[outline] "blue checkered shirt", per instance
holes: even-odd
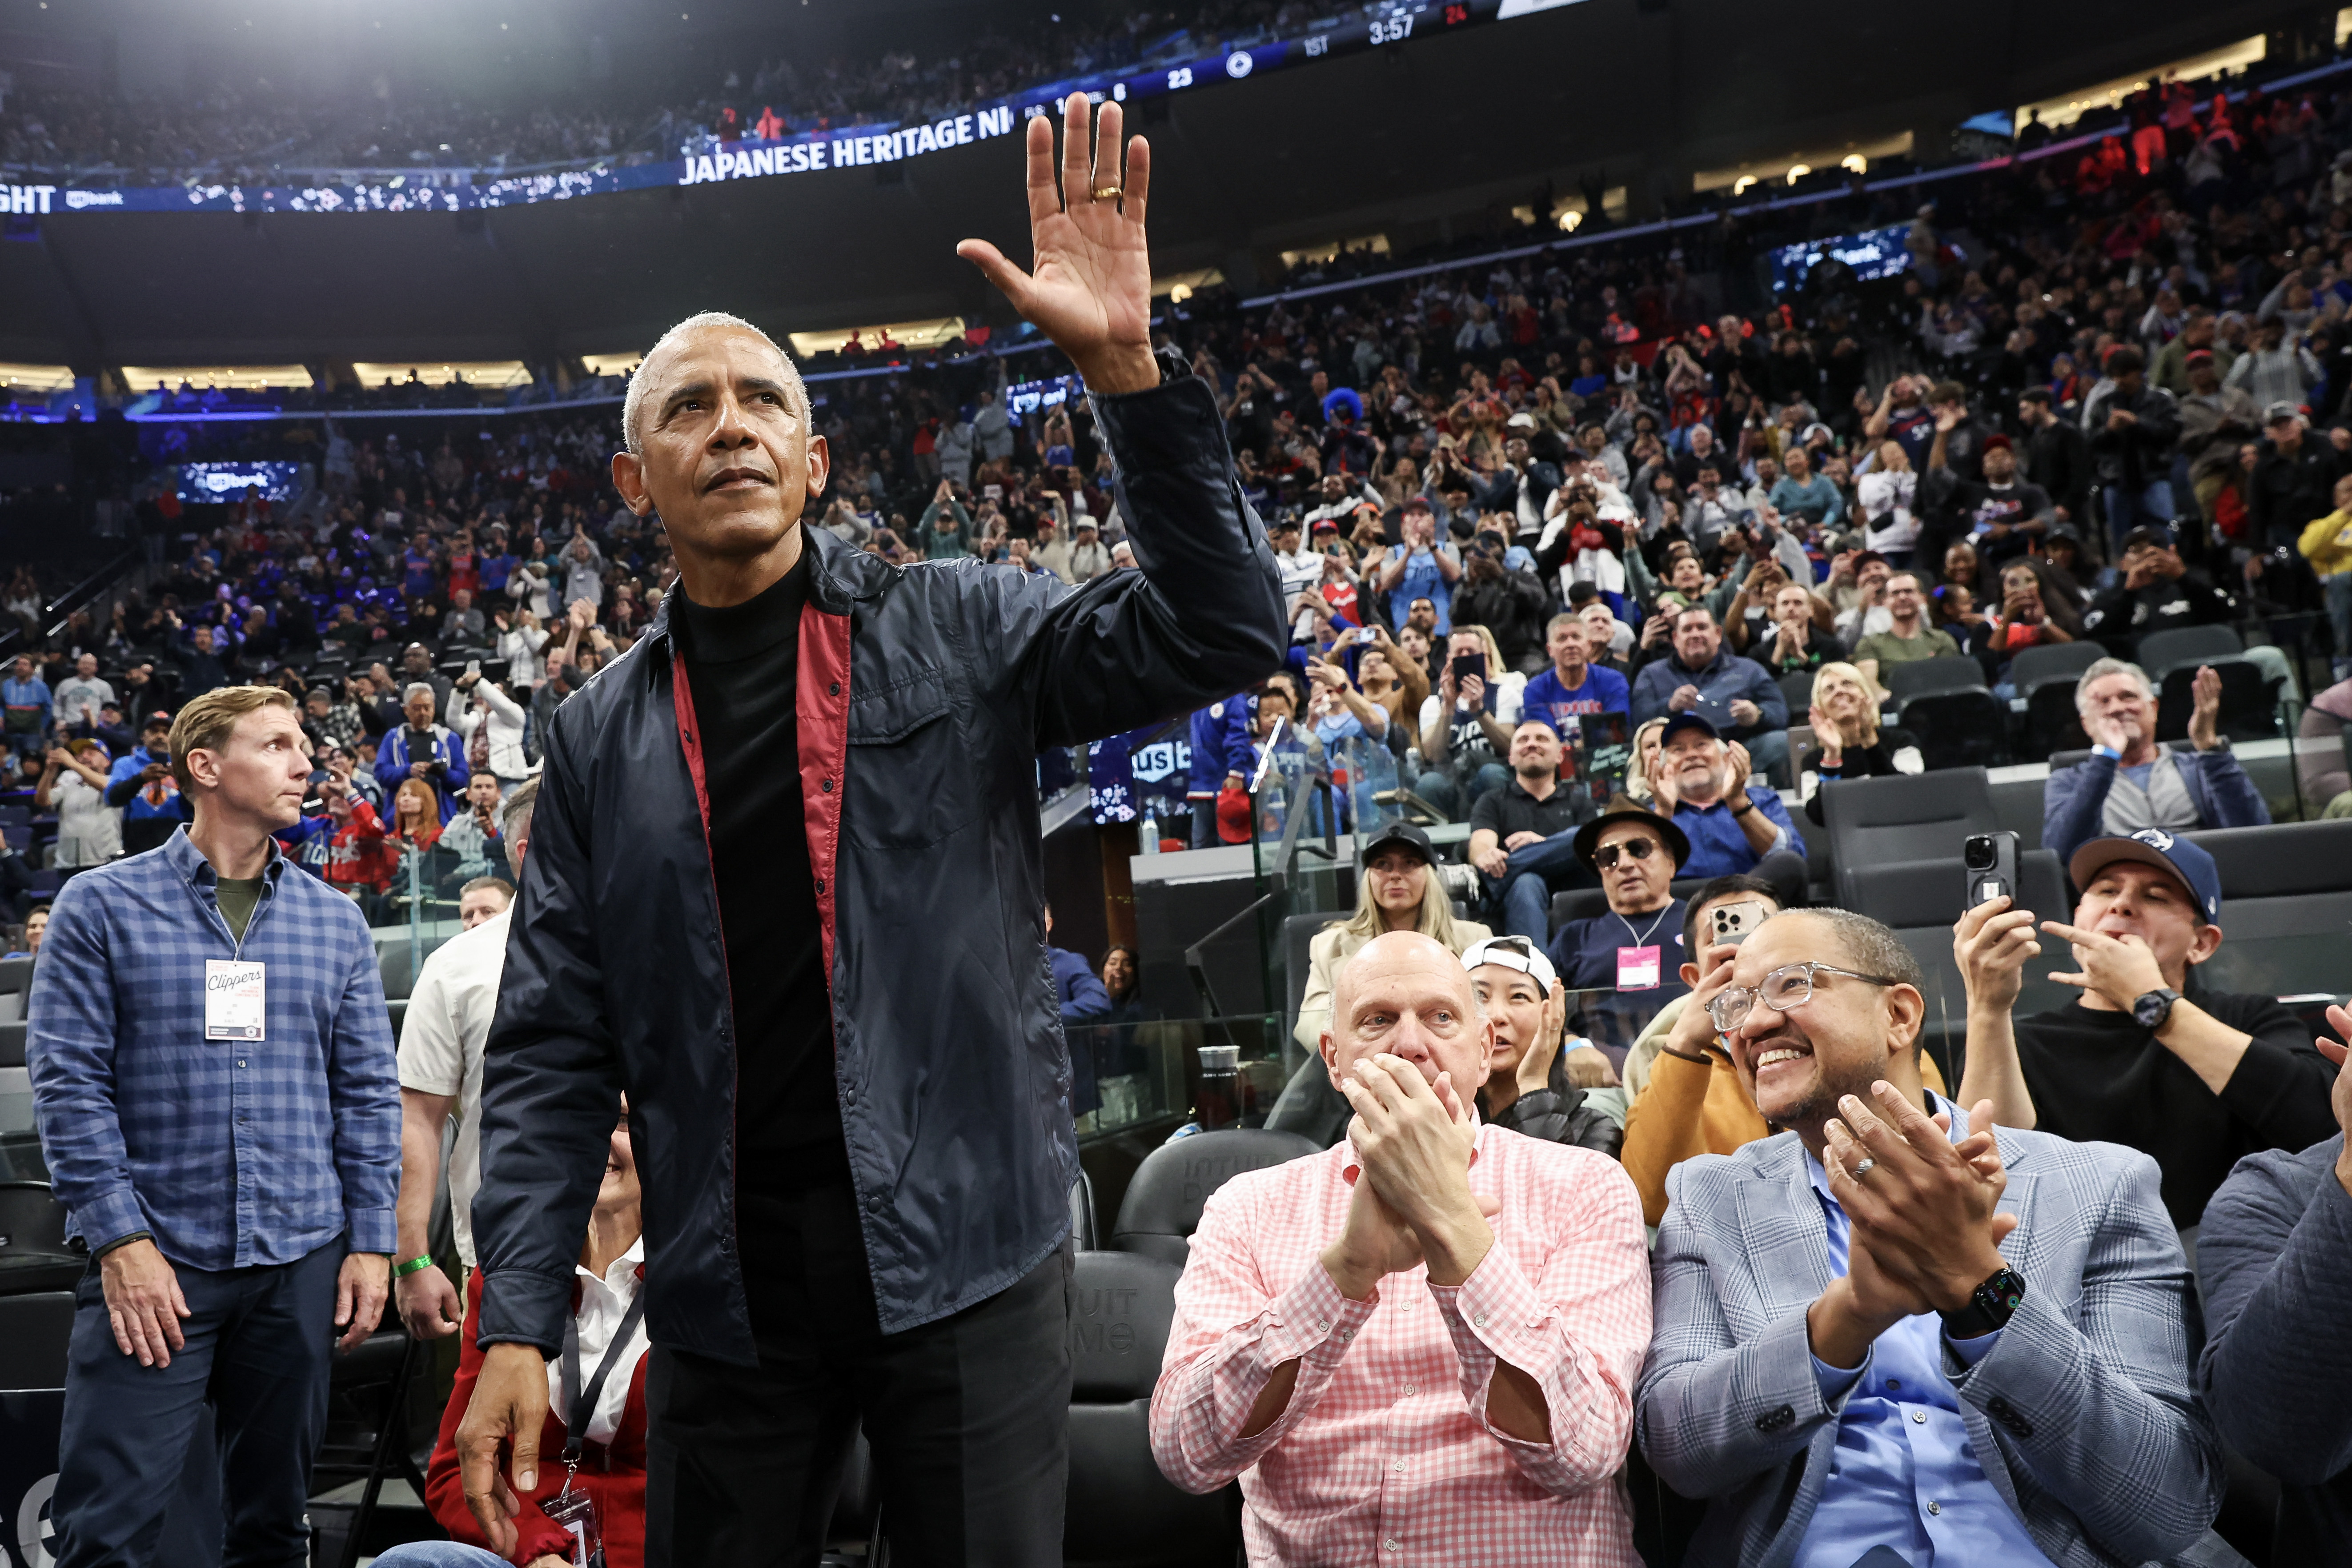
[[[289,1263],[333,1242],[355,1252],[394,1252],[402,1121],[394,1048],[371,937],[355,905],[274,850],[243,943],[236,942],[217,906],[215,873],[181,829],[157,849],[78,875],[58,893],[31,992],[26,1048],[40,1135],[58,1195],[93,1249],[145,1229],[171,1262],[205,1271]],[[208,1041],[205,1036],[205,964],[210,958],[266,963],[266,1038],[257,1042]]]

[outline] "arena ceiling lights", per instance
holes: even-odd
[[[73,389],[75,377],[70,366],[23,363],[0,362],[0,391],[16,392],[54,393]]]
[[[308,389],[315,384],[311,372],[301,364],[273,365],[121,366],[118,371],[126,387],[135,393],[153,390],[159,384],[173,392],[184,384],[199,392],[211,388],[225,390]]]
[[[453,384],[461,374],[467,384],[485,389],[507,389],[532,384],[532,377],[521,360],[489,362],[399,363],[383,362],[354,363],[352,368],[362,389],[381,389],[387,380],[396,386],[409,382],[413,372],[415,382],[435,386]]]

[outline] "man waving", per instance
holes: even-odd
[[[644,638],[566,702],[555,717],[483,1080],[481,1374],[459,1441],[467,1495],[496,1544],[511,1539],[498,1445],[511,1439],[514,1489],[533,1485],[549,1359],[559,1352],[578,1252],[623,1089],[644,1176],[650,1335],[647,1563],[700,1567],[816,1559],[854,1428],[861,1421],[892,1510],[893,1553],[906,1564],[1059,1563],[1067,1397],[1066,1198],[1076,1170],[1069,1075],[1044,935],[1034,754],[1202,707],[1277,668],[1288,637],[1272,557],[1236,483],[1211,387],[1164,376],[1149,346],[1148,150],[1138,137],[1120,159],[1120,109],[1104,106],[1098,162],[1085,96],[1072,96],[1057,195],[1051,121],[1033,120],[1026,142],[1034,271],[975,239],[960,247],[1077,366],[1110,454],[1138,565],[1079,587],[969,561],[897,568],[802,522],[827,483],[830,461],[795,367],[757,328],[716,313],[688,319],[658,342],[633,378],[613,479],[633,511],[665,522],[681,577]],[[930,955],[922,984],[905,984],[904,952]]]

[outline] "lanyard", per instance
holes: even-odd
[[[580,1381],[581,1360],[576,1313],[567,1319],[562,1363],[562,1377],[567,1433],[563,1458],[568,1467],[576,1469],[583,1450],[584,1434],[605,1383],[644,1315],[647,1291],[642,1280],[592,1380],[583,1390]]]
[[[1629,919],[1621,913],[1617,917],[1634,939],[1633,945],[1638,948],[1649,946],[1651,937],[1674,906],[1671,899],[1667,905],[1660,910],[1648,931],[1636,933]]]

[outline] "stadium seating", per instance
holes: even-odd
[[[1919,774],[1832,782],[1822,786],[1822,801],[1838,904],[1858,908],[1853,875],[1861,867],[1957,857],[1965,837],[1998,828],[1983,767],[1968,767]]]
[[[1953,951],[1953,927],[1966,905],[1968,880],[1962,861],[1957,853],[1922,860],[1874,862],[1854,866],[1847,880],[1852,908],[1890,926],[1913,954],[1926,975],[1927,1043],[1951,1089],[1957,1090],[1965,1032],[1966,992]],[[2019,858],[2019,905],[2046,918],[2064,919],[2072,912],[2063,870],[2053,851],[2032,849]]]
[[[1229,1568],[1238,1542],[1234,1489],[1199,1496],[1181,1491],[1161,1475],[1150,1454],[1148,1411],[1172,1320],[1179,1265],[1129,1251],[1080,1251],[1075,1259],[1070,1340],[1073,1385],[1068,1430],[1069,1462],[1063,1559],[1066,1568]]]
[[[1300,1134],[1263,1129],[1226,1129],[1178,1139],[1152,1152],[1134,1173],[1121,1204],[1110,1240],[1115,1250],[1141,1254],[1181,1268],[1189,1254],[1189,1241],[1210,1194],[1241,1172],[1265,1168],[1319,1151],[1317,1144]]]
[[[2027,648],[2017,655],[2010,668],[2010,680],[2023,709],[2018,716],[2014,755],[2030,759],[2064,747],[2088,747],[2074,699],[2081,674],[2107,653],[2102,646],[2087,639]]]

